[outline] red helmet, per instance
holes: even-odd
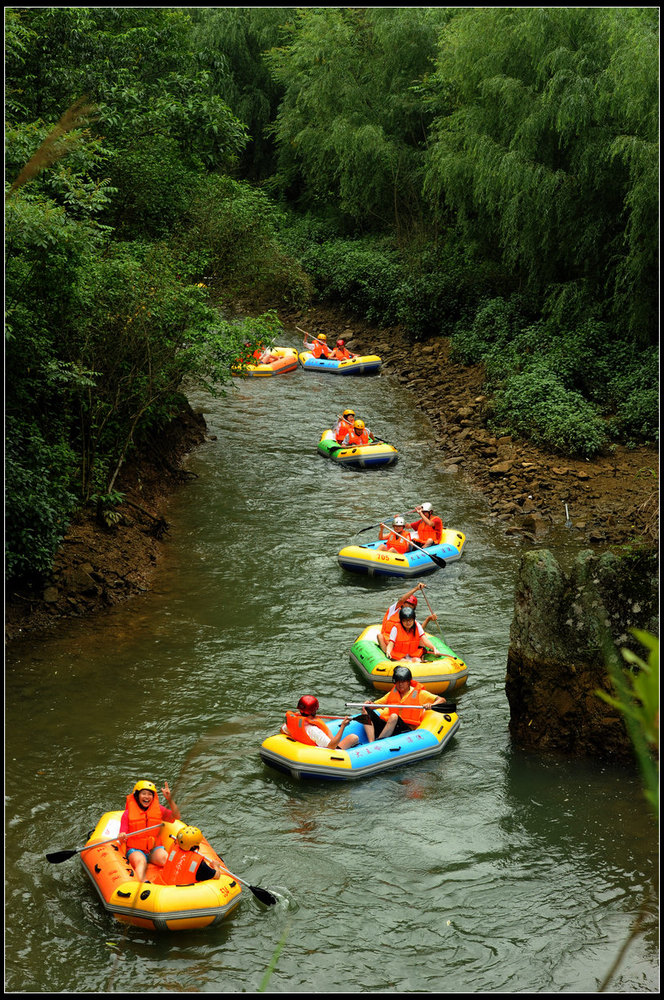
[[[337,347],[341,347],[345,346],[345,341],[343,338],[339,338],[336,343]]]
[[[418,604],[417,597],[413,595],[406,599],[404,603],[412,605],[413,607],[417,607],[417,602]]]
[[[317,713],[319,706],[318,699],[310,695],[305,695],[300,698],[297,707],[300,714],[313,716]]]

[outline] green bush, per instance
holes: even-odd
[[[593,406],[578,393],[567,389],[556,375],[547,366],[546,361],[537,361],[522,372],[507,379],[495,398],[494,424],[506,426],[550,451],[590,458],[600,452],[608,442],[606,425]]]
[[[76,506],[76,499],[71,484],[76,468],[76,457],[68,446],[60,440],[49,444],[35,425],[23,425],[14,419],[7,417],[5,431],[5,565],[6,579],[10,584],[19,581],[35,582],[49,572],[56,551],[66,531],[70,517]]]

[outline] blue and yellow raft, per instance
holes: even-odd
[[[433,561],[425,551],[418,549],[402,554],[392,551],[379,551],[379,546],[384,543],[378,540],[369,543],[344,547],[338,554],[338,562],[342,568],[355,573],[365,573],[371,576],[387,576],[408,579],[433,572],[440,567],[439,563]],[[452,529],[444,529],[441,543],[430,547],[427,552],[447,563],[460,559],[465,543],[465,534]]]
[[[299,360],[302,367],[306,372],[326,373],[344,376],[378,374],[380,370],[382,362],[380,357],[375,355],[358,356],[347,360],[333,360],[325,358],[315,358],[311,352],[306,351],[299,354]]]
[[[322,435],[317,447],[318,452],[338,464],[352,467],[369,468],[392,464],[398,459],[398,450],[392,445],[384,441],[357,446],[345,446],[337,442],[332,429],[327,429]]]
[[[386,692],[392,688],[392,675],[395,667],[401,662],[410,669],[413,679],[434,694],[447,696],[452,693],[456,694],[466,683],[468,676],[468,667],[440,637],[424,633],[436,648],[436,655],[427,653],[423,661],[395,661],[386,658],[377,641],[381,625],[373,625],[366,627],[350,649],[350,659],[364,680],[373,685],[376,690]]]
[[[392,768],[439,755],[455,734],[460,724],[457,713],[426,710],[418,728],[405,734],[396,735],[369,743],[362,724],[352,719],[343,734],[357,733],[361,742],[349,750],[330,750],[303,744],[288,736],[280,734],[268,737],[260,747],[260,757],[266,765],[297,778],[322,779],[338,781],[354,780],[371,776]],[[331,720],[326,723],[333,734],[337,732],[341,722]]]

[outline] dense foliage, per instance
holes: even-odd
[[[613,440],[656,440],[658,392],[658,9],[648,8],[65,8],[6,8],[6,459],[7,567],[10,579],[43,576],[76,505],[114,494],[119,470],[133,446],[171,418],[192,380],[220,392],[245,341],[271,338],[278,328],[273,314],[242,325],[221,320],[219,306],[250,294],[276,305],[302,305],[315,293],[380,324],[402,323],[414,337],[449,335],[459,361],[485,363],[496,429],[531,437],[549,448],[590,457]]]

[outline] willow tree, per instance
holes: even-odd
[[[439,210],[453,208],[469,240],[479,240],[489,254],[497,251],[520,281],[548,300],[549,310],[571,302],[600,303],[620,329],[642,344],[655,339],[657,266],[658,61],[657,10],[652,8],[548,8],[468,8],[458,12],[442,32],[434,86],[454,95],[455,109],[435,121],[427,164],[426,191]]]
[[[270,54],[272,68],[285,93],[273,128],[279,149],[278,186],[303,209],[334,206],[359,227],[379,229],[390,225],[398,230],[419,213],[424,148],[427,137],[427,106],[415,89],[425,74],[432,70],[438,31],[451,14],[442,8],[313,8],[299,10],[291,41]]]

